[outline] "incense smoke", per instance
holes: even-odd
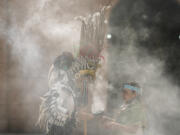
[[[178,106],[180,105],[179,94],[179,72],[176,70],[171,70],[178,67],[178,54],[175,50],[179,49],[178,45],[179,43],[178,34],[180,30],[179,23],[179,17],[178,13],[180,10],[179,6],[176,1],[170,1],[164,2],[160,0],[158,1],[150,1],[136,0],[132,1],[128,0],[120,0],[119,2],[112,12],[110,20],[111,21],[110,25],[111,27],[110,32],[113,35],[110,41],[111,45],[109,49],[109,73],[110,83],[114,84],[112,91],[118,93],[121,83],[135,81],[139,82],[143,90],[143,95],[142,97],[147,111],[148,125],[149,129],[145,132],[155,135],[178,134],[179,130],[178,126],[180,121],[178,120],[180,115],[180,110]]]
[[[177,26],[179,23],[178,9],[176,8],[168,7],[169,10],[161,12],[161,10],[167,9],[168,5],[173,5],[164,2],[160,0],[149,2],[151,1],[146,2],[139,0],[129,1],[131,0],[120,0],[119,4],[113,9],[110,19],[110,32],[112,37],[108,51],[109,54],[108,65],[109,85],[113,87],[111,91],[115,92],[119,90],[120,85],[124,82],[129,81],[135,81],[139,82],[143,89],[143,98],[147,110],[149,125],[149,130],[147,131],[153,135],[175,135],[180,132],[178,127],[179,121],[180,111],[178,107],[180,105],[179,96],[179,88],[177,84],[178,77],[175,79],[170,75],[172,70],[167,70],[167,64],[168,60],[172,60],[169,55],[169,46],[180,42],[175,39],[169,37],[168,33],[172,28],[176,29],[175,33],[179,32]],[[56,56],[57,56],[63,51],[67,50],[76,53],[79,44],[80,28],[80,23],[73,18],[80,15],[87,15],[96,1],[84,1],[76,0],[67,2],[66,0],[32,0],[30,1],[21,0],[17,1],[8,1],[6,7],[8,7],[5,16],[8,18],[6,23],[0,19],[0,30],[6,37],[11,50],[11,59],[19,64],[14,68],[18,71],[17,76],[19,77],[26,78],[28,83],[21,85],[32,88],[27,88],[28,94],[26,92],[20,93],[24,100],[24,102],[29,102],[33,105],[36,101],[38,105],[40,101],[39,97],[43,95],[47,90],[47,76],[49,68]],[[28,109],[29,110],[25,110],[29,117],[29,122],[33,121],[36,122],[38,115],[38,110],[33,111]],[[165,3],[165,8],[161,8],[159,7]],[[171,20],[169,21],[167,16],[172,16]],[[166,30],[164,36],[162,29]],[[169,44],[165,47],[163,45],[165,44]],[[168,14],[171,10],[172,13]]]

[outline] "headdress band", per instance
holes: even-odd
[[[138,94],[140,92],[140,88],[135,87],[130,85],[124,85],[124,88],[131,89],[129,90],[136,91]]]

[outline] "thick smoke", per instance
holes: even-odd
[[[9,67],[9,74],[15,74],[17,78],[11,79],[10,84],[15,84],[22,87],[18,89],[24,89],[23,92],[19,93],[19,98],[24,110],[21,110],[28,118],[27,124],[23,125],[26,131],[29,131],[32,127],[36,129],[35,124],[37,120],[39,108],[40,98],[48,89],[47,82],[48,71],[55,58],[63,51],[69,51],[76,55],[79,44],[80,32],[81,23],[74,19],[76,16],[84,15],[90,11],[88,4],[93,5],[87,2],[86,0],[81,10],[78,5],[81,1],[75,1],[55,0],[33,0],[29,1],[23,0],[16,0],[12,1],[8,1],[3,3],[2,11],[0,14],[2,14],[2,20],[0,17],[0,30],[7,40],[7,43],[10,51],[9,54],[10,61],[13,63],[13,67]],[[34,107],[27,107],[27,103],[31,105]],[[25,82],[21,80],[26,80]],[[32,105],[37,105],[35,107]]]
[[[48,89],[47,83],[48,85],[47,79],[48,71],[55,58],[63,51],[69,51],[76,55],[78,50],[80,37],[80,33],[81,23],[74,19],[78,16],[86,16],[90,13],[93,13],[99,9],[99,1],[93,0],[75,0],[71,1],[63,0],[33,0],[29,1],[23,0],[16,0],[12,1],[7,1],[3,3],[3,12],[2,14],[6,17],[1,19],[0,29],[7,39],[7,43],[10,51],[9,54],[10,61],[13,63],[13,67],[9,67],[9,74],[15,74],[16,78],[9,82],[11,84],[15,84],[22,87],[18,89],[25,89],[19,93],[19,97],[23,106],[21,111],[28,114],[28,119],[27,123],[23,125],[26,131],[29,131],[33,126],[33,130],[37,120],[39,108],[40,98]],[[33,105],[32,109],[31,111],[31,107],[27,107],[27,104]],[[26,80],[25,82],[21,80]],[[36,107],[33,106],[36,104]]]
[[[179,131],[178,125],[179,123],[180,110],[178,106],[180,105],[179,96],[178,76],[173,76],[174,73],[168,72],[172,66],[178,67],[177,53],[172,54],[168,52],[169,50],[173,51],[178,49],[177,45],[179,42],[178,36],[179,24],[179,19],[177,11],[179,11],[178,3],[175,1],[170,1],[166,2],[160,1],[150,1],[136,0],[132,1],[128,0],[120,0],[116,7],[113,11],[111,15],[111,27],[110,31],[112,34],[111,45],[108,50],[109,50],[109,71],[108,71],[110,82],[113,86],[112,91],[120,91],[119,87],[125,82],[137,81],[141,86],[143,91],[142,96],[147,112],[148,125],[149,129],[148,128],[147,133],[155,135],[168,135],[177,134]],[[177,62],[174,63],[170,62],[173,60]],[[167,21],[171,19],[171,24]],[[168,66],[169,62],[173,65]],[[169,47],[173,45],[176,48]],[[178,73],[177,70],[172,72]],[[174,9],[176,11],[171,11]],[[167,9],[171,9],[170,11]]]
[[[163,5],[164,1],[150,2],[149,1],[145,2],[140,0],[120,0],[116,8],[114,8],[111,17],[110,31],[112,35],[111,45],[108,50],[109,55],[108,64],[108,68],[109,82],[113,87],[112,91],[117,91],[123,82],[130,81],[135,81],[139,82],[143,90],[143,98],[147,112],[149,124],[149,128],[148,132],[153,135],[176,135],[180,132],[178,126],[180,113],[178,92],[179,88],[170,75],[166,74],[167,68],[167,49],[163,49],[163,45],[166,40],[162,42],[166,37],[163,36],[161,30],[167,26],[161,23],[164,18],[170,29],[172,25],[179,24],[178,9],[176,14],[171,13],[169,16],[174,16],[175,19],[168,20],[167,18],[163,16],[166,13],[155,10],[158,9],[159,5]],[[34,101],[34,99],[39,99],[40,96],[47,91],[47,76],[48,70],[55,57],[65,50],[72,51],[75,55],[79,44],[80,28],[80,23],[73,18],[80,15],[85,15],[97,8],[96,7],[92,10],[90,7],[97,1],[91,1],[75,0],[71,1],[63,0],[33,0],[29,1],[23,0],[15,0],[13,1],[8,1],[5,6],[8,10],[2,15],[6,18],[0,18],[0,29],[1,33],[5,34],[11,49],[11,57],[19,64],[17,68],[20,72],[19,76],[34,78],[33,89],[30,93],[28,89],[28,95],[22,93],[25,101]],[[28,110],[30,120],[33,113],[32,110]],[[173,38],[165,44],[169,45],[171,41],[174,45],[174,38]],[[152,7],[148,6],[154,4],[156,8],[152,10]],[[34,119],[37,119],[38,109],[37,111]],[[173,10],[173,7],[166,11]],[[159,45],[157,48],[152,46]],[[7,20],[6,24],[4,20]],[[158,43],[153,41],[158,41]]]
[[[77,53],[77,49],[79,45],[80,31],[81,23],[74,19],[78,16],[86,15],[90,12],[93,5],[94,5],[94,1],[85,1],[83,2],[79,0],[66,2],[65,0],[42,0],[38,1],[34,0],[26,2],[23,0],[18,1],[9,1],[5,3],[8,8],[7,13],[8,22],[7,23],[8,30],[6,30],[9,43],[12,48],[12,55],[19,57],[18,59],[22,65],[22,69],[25,70],[29,67],[34,73],[34,66],[46,65],[51,60],[51,64],[55,56],[59,55],[61,52],[66,50],[74,53],[75,54]],[[48,55],[49,59],[45,60],[43,57],[48,57],[43,55]],[[80,10],[79,7],[81,6],[83,7]],[[40,64],[34,64],[38,62]],[[42,69],[41,67],[37,67],[38,68]]]
[[[118,52],[115,54],[116,51],[113,51],[113,60],[109,63],[113,65],[114,66],[110,70],[109,76],[111,77],[112,83],[116,83],[119,85],[118,87],[115,87],[114,90],[120,92],[120,91],[119,87],[120,87],[122,83],[127,82],[136,81],[141,85],[142,89],[142,97],[146,111],[147,111],[148,126],[149,126],[148,132],[151,134],[156,135],[162,135],[166,134],[165,131],[164,123],[165,125],[169,121],[168,117],[171,117],[175,115],[178,116],[180,112],[179,105],[179,100],[178,93],[179,87],[173,84],[167,77],[163,75],[164,69],[164,64],[163,62],[151,57],[152,56],[146,56],[143,58],[139,58],[138,54],[136,53],[142,53],[142,50],[132,46],[127,47],[129,48],[124,48],[121,53]],[[117,107],[119,103],[115,103],[115,107],[117,104]]]
[[[10,19],[10,25],[8,31],[9,42],[12,46],[12,53],[19,57],[20,63],[26,67],[22,67],[23,70],[27,70],[28,66],[33,72],[36,71],[34,66],[38,66],[42,64],[46,64],[47,61],[44,63],[43,55],[50,53],[56,53],[57,56],[61,51],[68,50],[73,52],[73,46],[78,45],[79,35],[79,27],[77,21],[73,20],[73,16],[71,16],[71,20],[65,19],[64,15],[55,14],[57,11],[58,6],[50,6],[51,1],[45,0],[36,2],[34,1],[30,2],[26,5],[21,3],[9,3],[9,7],[13,8],[9,11]],[[16,4],[19,6],[27,6],[24,14],[22,14],[23,8],[21,12],[13,5]],[[53,48],[50,50],[45,50],[45,48]],[[59,53],[54,51],[59,49]],[[55,0],[54,3],[59,4]],[[39,63],[38,65],[35,63]]]

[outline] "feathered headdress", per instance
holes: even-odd
[[[106,31],[107,21],[105,17],[107,9],[111,8],[109,7],[111,6],[104,6],[100,11],[86,17],[78,17],[79,21],[80,19],[82,23],[81,29],[80,42],[80,46],[79,55],[82,56],[95,57],[99,56],[99,55],[102,50],[104,45],[104,41],[106,33]]]

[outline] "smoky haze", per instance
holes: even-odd
[[[171,61],[171,56],[174,56],[174,52],[170,55],[167,50],[169,50],[168,46],[171,44],[178,44],[179,40],[172,33],[179,33],[179,8],[177,0],[169,3],[159,0],[154,1],[130,0],[120,0],[116,7],[113,10],[110,19],[110,28],[109,32],[112,34],[112,38],[109,42],[109,46],[108,51],[109,55],[108,64],[108,72],[110,85],[113,88],[109,90],[114,92],[118,91],[121,84],[127,81],[135,81],[139,82],[143,90],[143,100],[147,110],[149,128],[147,132],[153,135],[176,135],[180,132],[178,127],[180,123],[179,94],[179,77],[173,75],[179,72],[172,71],[171,66],[176,66],[178,61],[174,62],[170,67],[166,64]],[[54,59],[57,56],[63,51],[67,50],[73,52],[76,56],[80,35],[80,23],[73,18],[80,15],[83,16],[96,10],[98,6],[94,3],[98,2],[94,0],[75,0],[71,1],[61,0],[34,0],[28,1],[22,0],[4,1],[5,7],[0,19],[0,30],[2,35],[6,38],[11,49],[10,55],[12,59],[18,63],[17,69],[19,74],[18,76],[33,78],[33,82],[26,80],[33,85],[31,90],[27,89],[28,93],[20,93],[23,98],[24,102],[33,101],[37,103],[34,99],[40,101],[39,97],[43,95],[47,90],[47,78],[48,70]],[[38,114],[38,110],[36,110],[35,117],[31,115],[35,113],[30,109],[25,111],[29,116],[29,123],[32,117],[35,124]],[[167,35],[163,35],[162,29],[166,28]],[[159,5],[163,5],[165,2],[165,9],[170,8],[166,11]],[[172,17],[168,23],[168,16],[172,16]],[[167,12],[174,9],[174,12],[169,13]],[[176,5],[174,8],[167,5]],[[155,46],[157,44],[160,46]],[[172,58],[177,59],[177,57]]]
[[[15,75],[17,77],[11,79],[8,86],[11,91],[9,91],[9,95],[12,95],[12,93],[18,93],[18,99],[14,98],[12,103],[8,103],[10,104],[17,103],[17,110],[26,114],[26,124],[18,123],[20,115],[18,113],[14,116],[18,124],[22,126],[26,129],[25,131],[31,132],[32,129],[37,131],[37,127],[34,127],[38,117],[40,98],[47,90],[48,86],[47,79],[48,71],[55,58],[63,51],[69,51],[76,55],[79,47],[80,31],[81,23],[75,19],[75,17],[88,15],[88,13],[92,12],[97,10],[99,5],[95,0],[88,1],[80,0],[66,1],[68,0],[33,0],[29,1],[23,0],[15,0],[13,1],[5,1],[1,2],[0,9],[3,12],[0,12],[0,33],[7,41],[7,45],[9,49],[8,57],[13,65],[8,67],[8,72],[9,76]],[[23,128],[18,128],[14,130],[13,125],[10,130],[21,132]],[[24,89],[17,92],[15,88],[11,88],[11,84],[12,85],[19,88],[16,89]],[[18,107],[20,103],[23,107]],[[27,104],[31,104],[29,108]],[[10,111],[12,109],[9,107]]]
[[[63,51],[69,51],[76,55],[78,51],[79,45],[81,23],[75,19],[78,16],[86,16],[90,13],[93,13],[99,9],[100,3],[106,4],[107,0],[103,1],[89,0],[75,0],[71,1],[63,0],[33,0],[29,1],[23,0],[16,0],[12,1],[8,0],[1,1],[0,8],[1,12],[0,13],[0,33],[4,38],[7,42],[8,50],[9,51],[7,55],[11,64],[9,64],[8,71],[9,80],[8,85],[8,96],[12,98],[8,104],[14,104],[11,106],[17,106],[16,108],[15,115],[13,112],[14,119],[8,118],[9,122],[9,126],[10,132],[26,132],[39,131],[38,127],[35,127],[35,124],[38,118],[38,114],[40,101],[40,97],[48,90],[48,83],[47,79],[48,71],[55,58]],[[19,93],[17,98],[13,97],[13,94],[18,95],[15,93]],[[12,110],[14,108],[8,107],[8,110]],[[13,120],[16,121],[15,124],[11,124]],[[7,115],[12,115],[9,111]],[[21,115],[16,112],[22,112]]]
[[[175,135],[179,133],[180,113],[179,104],[180,106],[179,93],[179,63],[179,49],[180,18],[179,14],[180,8],[178,1],[174,1],[148,0],[133,0],[135,1],[127,0],[120,0],[119,2],[113,10],[110,19],[110,29],[109,31],[112,35],[112,39],[109,41],[111,45],[108,50],[109,56],[109,78],[111,85],[111,91],[116,91],[117,94],[121,85],[121,84],[128,81],[137,81],[141,85],[143,92],[142,96],[147,112],[147,116],[149,129],[147,130],[147,134],[160,135]]]

